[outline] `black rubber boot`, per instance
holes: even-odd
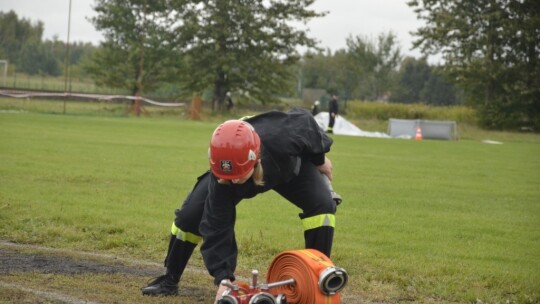
[[[173,246],[177,238],[176,239],[176,235],[171,234],[170,237],[169,243],[167,251],[167,254],[164,260],[164,267],[168,266],[167,265],[167,261],[169,257],[174,246]]]
[[[333,242],[334,228],[329,226],[320,227],[304,231],[305,244],[305,248],[308,249],[308,248],[315,249],[323,253],[329,258],[331,253],[332,247]]]
[[[178,239],[173,235],[171,238],[165,263],[167,270],[166,274],[159,277],[152,281],[145,287],[142,290],[143,295],[176,295],[178,292],[178,284],[188,262],[197,244],[188,243]]]
[[[151,282],[146,287],[142,288],[142,294],[144,295],[159,296],[178,295],[178,281],[168,274],[165,274],[155,279]]]

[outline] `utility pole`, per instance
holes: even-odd
[[[64,93],[66,93],[67,95],[68,89],[69,69],[70,62],[69,58],[70,52],[70,34],[71,14],[71,5],[72,1],[70,0],[69,1],[68,22],[67,42],[66,46],[65,67],[65,80]],[[67,113],[66,112],[66,100],[67,96],[65,96],[64,99],[63,110],[63,114]]]

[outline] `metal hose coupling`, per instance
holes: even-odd
[[[234,294],[231,294],[231,292],[236,293],[240,290],[239,289],[238,285],[231,283],[226,280],[222,280],[220,284],[229,288],[222,296],[217,303],[218,304],[240,304]]]
[[[281,281],[263,284],[258,284],[258,270],[252,270],[253,279],[251,284],[244,282],[233,283],[226,280],[221,281],[222,286],[229,287],[226,291],[225,290],[216,304],[287,304],[287,300],[286,295],[281,293],[274,296],[274,295],[269,292],[270,289],[286,286],[291,286],[295,284],[295,280],[291,278]]]
[[[277,304],[276,301],[276,300],[273,295],[270,294],[265,292],[261,292],[254,295],[251,298],[249,302],[249,304]]]
[[[216,303],[221,304],[239,304],[239,303],[236,298],[230,295],[223,295],[221,299]]]
[[[348,281],[348,273],[344,269],[339,267],[332,266],[326,268],[319,274],[319,278],[318,283],[320,289],[324,294],[331,295],[335,294],[343,289],[346,285]]]

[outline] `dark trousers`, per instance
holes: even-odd
[[[329,113],[329,122],[328,127],[331,131],[333,129],[335,122],[335,116],[332,116],[332,113]]]

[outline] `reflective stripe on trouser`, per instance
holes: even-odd
[[[329,226],[330,227],[335,228],[335,215],[333,214],[321,214],[302,219],[302,223],[303,225],[304,231],[321,227]]]
[[[309,217],[302,219],[304,229],[305,247],[308,248],[315,249],[323,253],[330,258],[332,246],[335,224],[335,218],[334,214],[321,214],[315,216]]]
[[[177,239],[179,239],[185,242],[191,243],[197,245],[202,239],[202,237],[198,235],[191,233],[182,231],[181,229],[176,226],[174,222],[173,223],[171,227],[171,234],[176,235]]]

